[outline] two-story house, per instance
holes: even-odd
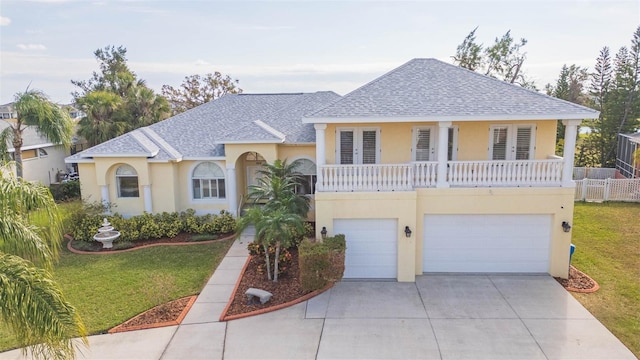
[[[323,229],[330,235],[343,232],[347,239],[345,278],[388,278],[411,282],[422,272],[496,272],[545,273],[567,277],[573,213],[574,184],[571,178],[577,127],[583,119],[598,117],[597,111],[515,86],[433,59],[415,59],[342,97],[332,92],[297,94],[248,94],[228,95],[153,125],[129,133],[67,158],[67,162],[78,162],[83,196],[116,204],[119,212],[130,215],[146,212],[177,211],[193,208],[200,212],[215,212],[224,209],[237,214],[261,164],[279,159],[298,160],[306,181],[301,190],[313,198],[310,218],[315,220],[318,239]],[[565,156],[554,156],[557,120],[565,123]]]

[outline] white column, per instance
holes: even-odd
[[[109,190],[108,185],[101,185],[101,200],[103,205],[108,206],[109,202],[110,204],[109,194]],[[110,212],[107,208],[107,213],[111,213]]]
[[[583,120],[562,120],[563,125],[565,125],[565,134],[564,141],[563,160],[562,187],[575,187],[575,182],[572,180],[573,172],[575,151],[577,134],[577,128]]]
[[[227,179],[225,182],[227,188],[226,191],[226,195],[228,199],[229,211],[233,216],[238,216],[238,199],[236,177],[236,170],[234,165],[228,165],[227,170]]]
[[[313,124],[316,131],[316,172],[317,180],[316,189],[322,190],[322,186],[317,186],[323,183],[322,178],[322,172],[319,166],[326,165],[326,142],[325,131],[327,127],[327,124]]]
[[[436,188],[448,188],[449,184],[447,181],[447,169],[448,147],[448,140],[449,128],[452,124],[452,122],[438,122],[438,136],[437,159],[437,169]]]
[[[144,203],[145,212],[149,213],[153,213],[152,198],[152,194],[150,185],[143,185],[143,189]]]

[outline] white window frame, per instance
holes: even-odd
[[[430,145],[429,160],[420,160],[423,161],[437,161],[439,134],[438,127],[434,125],[428,126],[414,126],[412,129],[412,161],[417,162],[417,143],[418,139],[417,136],[419,130],[430,129]],[[456,161],[458,156],[458,135],[459,127],[455,125],[448,128],[448,134],[451,130],[452,137],[451,158],[448,158],[448,152],[449,148],[447,140],[447,161]]]
[[[340,147],[341,143],[340,138],[340,133],[344,131],[352,131],[354,136],[353,137],[353,165],[363,165],[363,159],[362,155],[363,151],[363,131],[376,131],[376,139],[375,160],[374,164],[380,164],[381,142],[381,132],[379,127],[337,127],[335,135],[336,158],[335,163],[340,165],[341,157],[341,151]]]
[[[495,124],[490,126],[489,130],[488,149],[488,160],[493,160],[494,143],[493,142],[494,130],[503,128],[507,130],[505,156],[505,160],[516,160],[517,144],[517,130],[523,128],[531,128],[531,133],[529,149],[529,159],[519,159],[522,160],[535,160],[536,140],[536,136],[537,126],[534,124]],[[500,161],[499,159],[494,161]]]
[[[224,167],[219,162],[215,161],[206,160],[204,161],[200,161],[193,164],[188,174],[189,193],[189,197],[192,202],[205,202],[209,203],[222,202],[227,202],[227,195],[228,191],[227,186],[227,174]],[[196,198],[194,195],[194,180],[197,180],[194,177],[194,173],[197,167],[205,163],[211,163],[217,166],[221,171],[224,177],[207,179],[201,178],[197,178],[200,180],[216,180],[218,192],[218,197],[206,197]],[[224,180],[224,197],[219,197],[220,190],[219,183],[220,178]],[[202,186],[200,187],[201,191],[202,191]]]
[[[139,177],[136,170],[133,166],[126,164],[121,164],[116,168],[115,173],[115,180],[117,189],[116,190],[118,198],[140,198],[140,190]],[[137,188],[137,196],[123,196],[121,186],[121,179],[125,178],[135,178],[138,185]],[[131,168],[134,171],[135,175],[127,174],[118,174],[118,170],[125,167]]]

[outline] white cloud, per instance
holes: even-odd
[[[37,50],[35,51],[45,50],[47,49],[45,45],[39,44],[18,44],[17,47],[22,50]]]
[[[0,26],[7,26],[11,23],[11,19],[7,17],[1,16],[0,17]]]

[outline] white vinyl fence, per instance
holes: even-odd
[[[575,201],[591,201],[595,202],[610,201],[640,202],[640,179],[585,179],[581,180],[576,180],[576,186]]]

